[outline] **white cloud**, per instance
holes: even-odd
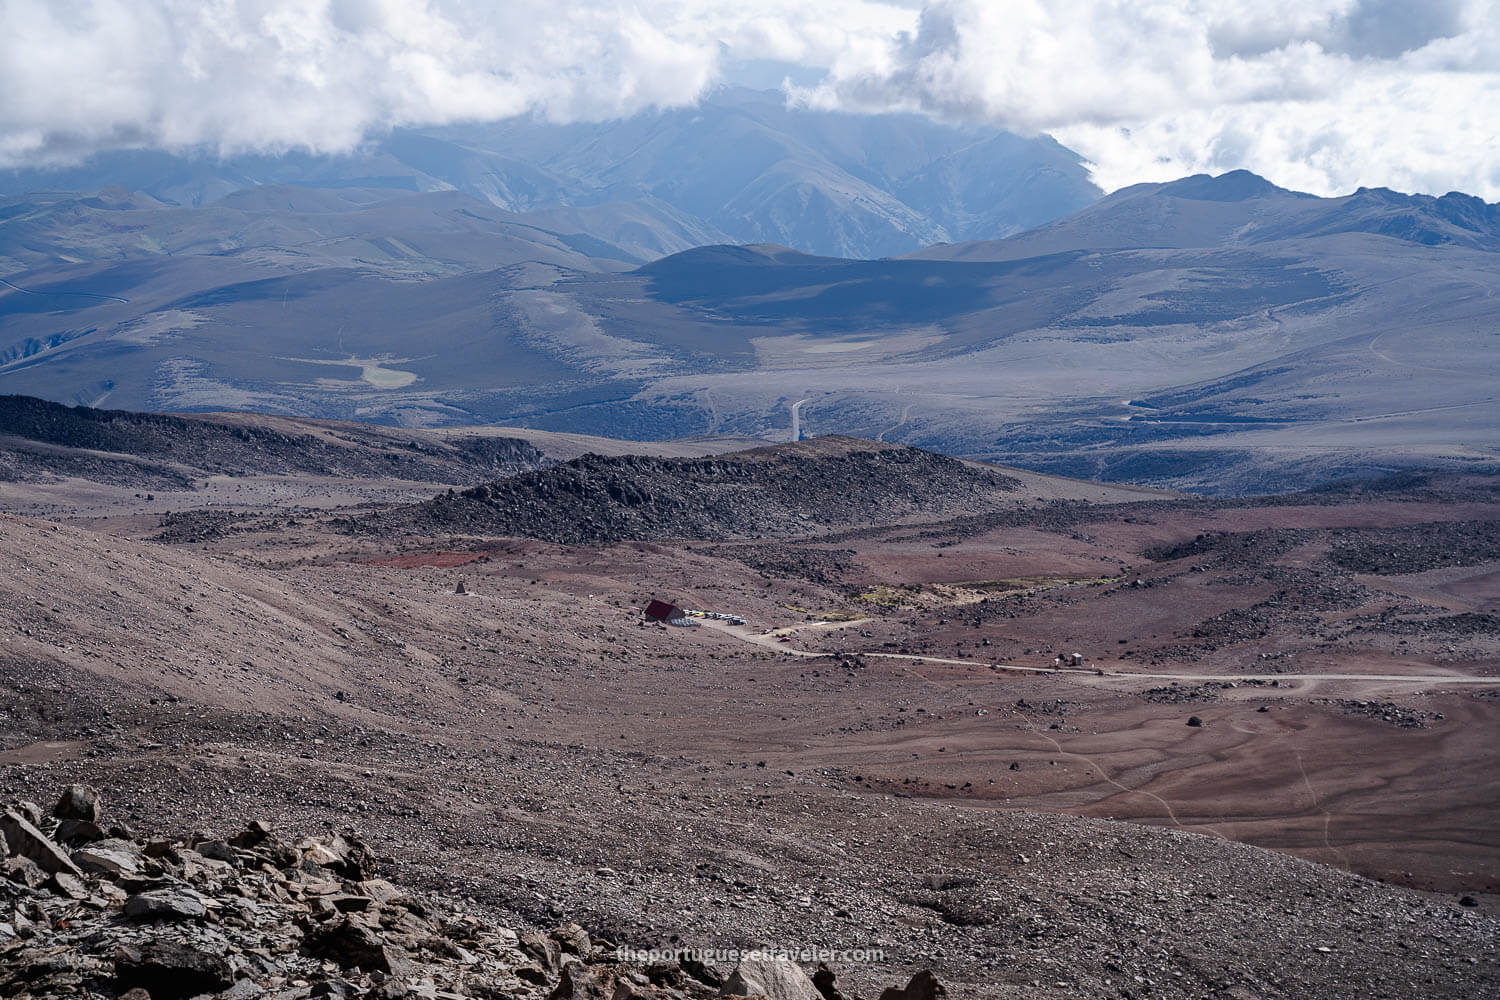
[[[651,10],[623,4],[512,0],[487,5],[442,0],[0,0],[0,159],[16,163],[67,159],[94,148],[123,145],[205,146],[224,153],[301,148],[322,152],[347,151],[369,133],[400,125],[492,119],[533,111],[560,120],[614,116],[692,102],[715,80],[719,48],[691,11],[664,3]]]
[[[203,147],[225,154],[300,148],[316,152],[347,152],[367,136],[400,125],[429,125],[533,113],[558,121],[608,118],[692,103],[719,80],[720,60],[770,60],[825,67],[846,50],[889,38],[916,23],[912,9],[876,0],[682,2],[678,0],[51,0],[0,0],[0,166],[66,162],[100,148],[147,146],[175,149]]]
[[[1441,193],[1452,188],[1500,199],[1500,0],[928,0],[569,0],[0,0],[0,166],[69,162],[102,148],[155,147],[175,150],[343,152],[392,127],[537,114],[560,121],[607,118],[695,102],[734,65],[800,67],[823,82],[792,95],[812,105],[869,111],[896,109],[1056,136],[1091,160],[1102,186],[1245,166],[1283,184],[1326,194],[1376,184]]]
[[[1326,195],[1376,184],[1438,193],[1456,189],[1500,199],[1500,25],[1494,0],[1012,0],[935,0],[924,9],[918,31],[889,38],[883,51],[844,55],[821,85],[796,91],[794,97],[813,106],[922,111],[951,119],[986,122],[1028,133],[1048,131],[1093,162],[1098,183],[1107,188],[1203,171],[1249,168],[1279,183]]]
[[[1347,193],[1362,185],[1438,194],[1456,190],[1500,200],[1500,148],[1494,124],[1500,117],[1500,81],[1478,74],[1374,75],[1353,79],[1327,97],[1295,102],[1269,102],[1185,110],[1127,126],[1077,125],[1056,129],[1055,137],[1095,163],[1095,179],[1106,190],[1142,181],[1165,180],[1193,173],[1247,168],[1289,188],[1327,195]]]

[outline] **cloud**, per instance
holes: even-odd
[[[1026,133],[1049,132],[1090,160],[1102,187],[1246,167],[1281,183],[1326,195],[1377,184],[1440,193],[1454,188],[1500,199],[1500,25],[1496,0],[1011,0],[936,0],[924,7],[916,30],[892,37],[880,52],[845,53],[820,85],[794,90],[794,98],[813,107],[926,112],[946,119],[993,124]]]
[[[1127,126],[1074,125],[1055,130],[1057,139],[1093,161],[1095,181],[1108,190],[1146,180],[1163,180],[1200,172],[1216,173],[1243,167],[1261,174],[1286,187],[1326,195],[1347,193],[1361,186],[1382,186],[1404,191],[1440,194],[1456,190],[1500,201],[1500,149],[1493,124],[1500,115],[1500,95],[1494,81],[1476,75],[1416,74],[1355,79],[1328,97],[1280,103],[1272,102],[1190,109]]]
[[[492,119],[533,112],[559,120],[608,117],[692,102],[716,79],[718,47],[696,21],[622,4],[514,0],[488,5],[430,0],[0,0],[0,158],[12,163],[68,160],[92,149],[115,146],[204,147],[223,153],[301,148],[317,152],[347,152],[369,134],[396,126]]]
[[[886,38],[914,23],[911,9],[872,0],[831,0],[817,5],[770,0],[754,4],[665,0],[268,0],[0,0],[0,166],[64,163],[103,148],[205,149],[220,154],[287,151],[348,152],[367,137],[399,126],[490,120],[530,113],[560,122],[605,119],[692,103],[720,80],[720,61],[779,60],[800,65],[825,65],[864,36]]]
[[[490,0],[0,0],[0,166],[64,164],[108,148],[161,148],[173,151],[342,153],[393,128],[533,114],[558,121],[597,120],[691,104],[736,71],[766,81],[785,66],[792,101],[860,112],[900,110],[1054,136],[1088,158],[1102,187],[1244,166],[1288,186],[1329,194],[1366,184],[1442,193],[1452,187],[1500,200],[1500,0],[928,0]]]

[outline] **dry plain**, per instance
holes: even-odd
[[[255,475],[159,493],[61,478],[4,488],[16,514],[2,515],[0,784],[6,794],[41,798],[65,778],[97,783],[143,827],[261,816],[292,829],[357,826],[412,883],[465,892],[497,912],[544,924],[569,916],[620,942],[772,942],[883,948],[886,962],[840,973],[867,995],[918,965],[932,965],[960,996],[1301,995],[1334,987],[1376,995],[1478,995],[1495,984],[1500,657],[1500,480],[1474,475],[1282,498],[1211,500],[1007,472],[1014,482],[994,505],[905,516],[896,524],[818,525],[780,538],[682,538],[566,545],[507,534],[352,529],[442,485],[350,480],[332,505]],[[747,625],[671,628],[642,622],[639,609],[654,596],[745,617]],[[807,452],[847,474],[866,445],[833,442]]]

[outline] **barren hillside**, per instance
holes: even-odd
[[[595,942],[645,949],[774,947],[822,953],[845,997],[873,998],[929,969],[954,997],[1483,996],[1500,982],[1494,728],[1500,708],[1500,564],[1485,544],[1500,516],[1493,477],[1405,477],[1382,485],[1236,503],[1017,475],[880,443],[822,439],[709,458],[584,458],[409,506],[379,480],[343,479],[359,507],[299,475],[312,494],[295,503],[254,473],[144,499],[77,478],[3,486],[5,504],[53,490],[50,518],[0,516],[0,796],[49,805],[70,781],[105,791],[107,850],[152,858],[146,879],[90,875],[77,901],[11,857],[14,891],[0,886],[0,975],[27,974],[57,995],[113,997],[142,964],[109,948],[141,943],[135,895],[173,892],[223,917],[221,890],[254,901],[273,957],[226,973],[277,995],[339,978],[348,997],[426,990],[552,996],[563,969],[522,947],[541,970],[512,982],[522,957],[451,923],[461,914],[523,935],[577,921]],[[422,930],[345,873],[309,840],[300,875],[264,871],[251,842],[219,849],[254,819],[276,832],[356,831],[386,879],[444,916]],[[729,970],[588,954],[589,974],[649,998],[722,992]],[[392,972],[313,965],[321,936],[360,912]],[[747,619],[673,628],[643,623],[639,609],[654,597]],[[187,916],[148,933],[187,946],[244,929]],[[339,425],[281,423],[269,429],[336,436]],[[147,833],[191,831],[164,854]],[[206,421],[224,429],[256,420],[231,414]],[[91,506],[60,504],[71,488]]]
[[[509,535],[576,544],[610,543],[625,540],[706,539],[754,536],[791,536],[858,524],[898,521],[914,515],[956,514],[998,509],[1009,501],[1021,482],[994,470],[911,448],[829,436],[813,442],[776,446],[700,459],[586,456],[534,473],[510,477],[401,510],[376,515],[355,526],[358,531]]]

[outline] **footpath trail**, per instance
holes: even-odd
[[[1500,677],[1484,677],[1458,673],[1426,674],[1300,673],[1250,673],[1246,674],[1120,671],[1103,668],[1088,668],[1021,665],[900,653],[849,650],[845,655],[859,655],[865,657],[1041,674],[1061,674],[1094,679],[1125,679],[1193,681],[1345,681],[1426,685],[1443,684],[1500,686]],[[749,626],[735,626],[725,622],[706,620],[702,624],[743,641],[799,657],[825,657],[838,654],[797,648],[789,640],[790,636],[805,629],[815,628],[820,631],[859,624],[861,620],[846,622],[822,622],[790,628],[777,629],[764,634],[753,631]]]
[[[128,303],[129,299],[114,295],[100,293],[71,291],[40,291],[26,288],[15,284],[5,279],[0,279],[0,285],[24,294],[41,297],[78,297],[102,299],[122,303]]]

